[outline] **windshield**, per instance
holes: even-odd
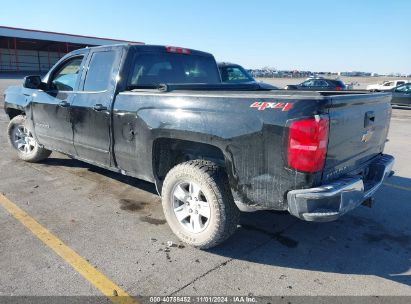
[[[136,57],[128,83],[129,86],[146,86],[171,83],[174,84],[201,83],[216,84],[221,82],[216,63],[213,57],[192,55],[187,55],[168,53],[144,53],[136,56]]]
[[[247,72],[245,69],[239,66],[220,66],[219,68],[221,76],[222,82],[225,83],[245,83],[253,81],[255,81]]]

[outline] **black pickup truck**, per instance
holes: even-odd
[[[331,221],[370,199],[386,177],[392,173],[393,157],[383,153],[388,131],[391,112],[390,93],[365,94],[341,92],[270,91],[255,85],[232,85],[222,84],[215,59],[210,54],[185,48],[143,45],[114,45],[76,50],[63,57],[42,80],[39,76],[27,76],[22,86],[10,87],[5,91],[5,110],[11,119],[8,130],[9,140],[21,159],[31,162],[41,161],[49,156],[52,150],[61,152],[75,158],[127,175],[155,183],[162,200],[165,216],[172,230],[181,240],[200,248],[211,248],[227,238],[236,230],[240,211],[271,210],[287,210],[293,215],[306,221]]]

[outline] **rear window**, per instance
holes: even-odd
[[[186,55],[170,53],[145,53],[137,55],[132,69],[128,83],[129,86],[135,86],[156,85],[164,83],[172,83],[176,84],[183,83],[203,83],[214,84],[221,83],[218,69],[213,57],[190,55]]]

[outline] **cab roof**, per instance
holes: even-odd
[[[82,53],[86,50],[100,49],[105,48],[126,48],[138,51],[139,52],[173,52],[182,54],[187,55],[193,55],[208,56],[212,57],[214,56],[210,53],[205,52],[188,48],[178,47],[174,46],[156,45],[139,44],[133,43],[121,43],[119,44],[105,45],[93,47],[89,47],[80,49],[72,52],[75,53]]]

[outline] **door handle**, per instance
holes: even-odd
[[[63,107],[67,107],[71,105],[66,101],[65,100],[60,102],[59,101],[58,106]]]
[[[92,110],[99,111],[103,111],[107,110],[107,107],[106,107],[101,104],[95,104],[92,108],[94,109]]]

